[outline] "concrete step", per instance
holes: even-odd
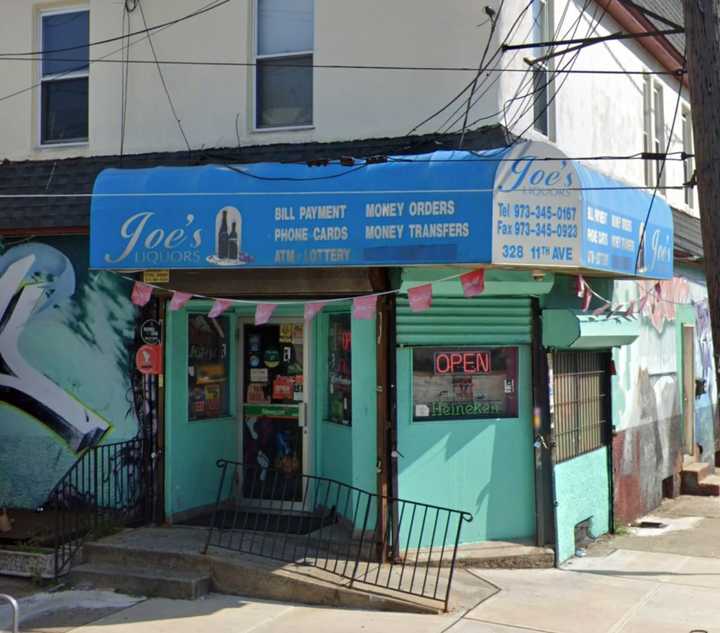
[[[197,552],[181,552],[165,551],[161,549],[152,549],[145,547],[127,547],[101,542],[94,542],[83,545],[83,562],[103,566],[107,566],[139,568],[152,568],[183,572],[203,572],[209,575],[210,563],[207,557]]]
[[[698,491],[694,494],[705,496],[720,496],[720,476],[714,474],[704,478],[700,483],[698,487]]]
[[[709,476],[714,474],[714,466],[710,463],[696,462],[695,463],[685,464],[682,469],[681,474],[681,490],[683,494],[701,494],[700,487],[701,482]]]
[[[70,582],[76,585],[86,583],[98,588],[108,588],[132,595],[194,600],[209,593],[211,585],[210,575],[202,572],[182,571],[158,568],[103,565],[92,563],[85,563],[72,569],[69,576]]]

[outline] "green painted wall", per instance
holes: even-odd
[[[559,464],[555,466],[556,508],[556,542],[557,560],[562,563],[575,554],[575,526],[582,521],[591,520],[591,536],[597,537],[608,532],[610,528],[609,481],[607,448],[602,448],[571,460]]]
[[[377,407],[376,376],[376,320],[358,320],[352,319],[352,416],[352,467],[353,473],[352,484],[358,488],[372,492],[376,492],[377,435],[376,431]]]
[[[189,312],[208,312],[211,303],[197,300],[178,312],[167,312],[166,387],[166,514],[172,515],[214,503],[220,474],[214,462],[220,458],[239,460],[239,433],[242,427],[237,420],[236,390],[232,390],[232,416],[217,420],[189,422],[187,412],[187,321]],[[329,307],[313,321],[312,329],[314,372],[313,385],[309,387],[314,406],[310,423],[312,443],[308,473],[333,479],[374,492],[376,488],[376,365],[375,320],[352,321],[353,426],[346,427],[326,421],[328,312],[349,309],[349,304]],[[254,305],[241,305],[225,313],[231,318],[231,331],[235,333],[238,320],[253,319]],[[302,306],[280,306],[273,316],[302,318]],[[237,340],[234,333],[230,349],[231,382],[235,384],[237,364]]]
[[[328,388],[328,338],[329,320],[327,312],[323,312],[315,318],[316,328],[316,349],[315,400],[316,404],[315,427],[318,431],[316,444],[317,466],[315,471],[318,475],[350,484],[353,478],[352,427],[343,426],[326,420]],[[353,383],[353,393],[356,387]]]
[[[187,354],[188,313],[192,311],[205,311],[210,307],[203,302],[176,312],[167,311],[166,354],[166,446],[165,455],[166,477],[166,512],[168,516],[215,503],[220,472],[215,463],[217,459],[238,460],[238,423],[234,414],[236,410],[235,391],[230,390],[232,416],[216,420],[188,421]],[[233,384],[236,370],[236,314],[228,312],[233,340],[230,346],[230,377]]]
[[[530,351],[527,346],[520,346],[518,384],[520,418],[512,420],[453,421],[412,423],[412,348],[398,350],[398,451],[403,454],[398,461],[400,498],[469,511],[474,517],[473,522],[464,524],[461,539],[465,543],[516,538],[531,538],[535,533],[535,512],[533,442],[531,423],[531,390]]]

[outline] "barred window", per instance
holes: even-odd
[[[551,354],[550,365],[550,383],[551,387],[550,408],[556,446],[556,462],[562,462],[592,451],[609,444],[611,427],[610,386],[610,353],[592,351],[574,352],[564,351]]]

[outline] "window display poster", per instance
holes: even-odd
[[[201,314],[190,314],[188,322],[188,383],[189,405],[188,413],[190,421],[218,418],[230,415],[230,409],[228,385],[229,369],[228,347],[229,341],[229,321],[226,316],[213,319]]]
[[[328,359],[328,402],[327,419],[332,422],[351,426],[352,420],[352,386],[351,363],[351,317],[349,313],[331,314],[329,318]]]
[[[414,348],[413,353],[413,421],[418,422],[445,420],[516,418],[518,414],[517,381],[518,349],[514,347],[494,348],[480,348],[434,347],[430,348]]]

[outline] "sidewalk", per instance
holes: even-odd
[[[720,499],[682,498],[665,504],[651,518],[667,523],[668,527],[655,531],[640,530],[595,544],[585,558],[574,559],[561,569],[519,570],[460,570],[458,574],[472,574],[496,586],[499,590],[471,608],[451,614],[435,616],[340,610],[273,603],[215,594],[198,601],[147,600],[73,631],[82,633],[193,633],[204,630],[216,633],[355,633],[533,633],[688,633],[694,629],[720,633]],[[68,626],[53,628],[46,623],[42,630],[54,633]]]

